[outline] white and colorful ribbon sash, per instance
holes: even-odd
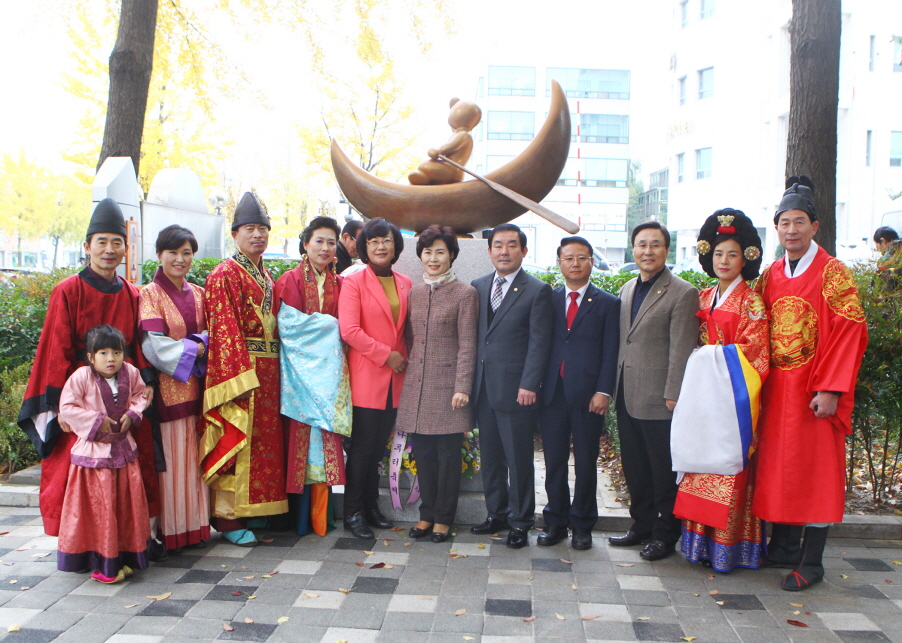
[[[395,509],[400,509],[401,507],[399,484],[403,455],[407,445],[407,433],[399,429],[395,429],[393,433],[391,450],[389,458],[389,486],[392,500],[392,504]],[[415,478],[409,495],[406,504],[411,504],[417,501],[420,497],[418,478]]]

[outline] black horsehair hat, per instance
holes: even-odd
[[[717,245],[726,240],[733,239],[741,246],[745,260],[741,275],[747,281],[754,279],[759,275],[762,258],[762,244],[756,228],[750,218],[741,211],[730,208],[725,208],[715,212],[706,219],[699,232],[697,246],[699,263],[709,276],[717,278],[713,265],[713,252]]]
[[[234,217],[231,229],[234,232],[243,225],[254,224],[261,224],[271,229],[271,222],[265,206],[256,194],[249,192],[245,192],[238,204],[235,210]]]
[[[127,240],[127,231],[123,213],[117,202],[111,198],[107,197],[98,202],[92,214],[86,234],[86,238],[90,239],[92,235],[100,233],[108,233],[120,235]]]
[[[785,184],[786,189],[774,217],[774,225],[778,223],[779,217],[781,213],[791,210],[796,209],[804,211],[808,214],[812,223],[817,221],[817,215],[814,200],[814,185],[812,180],[806,175],[788,177]]]

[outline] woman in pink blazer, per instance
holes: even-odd
[[[357,239],[358,255],[367,267],[347,277],[343,280],[338,316],[342,338],[349,345],[348,360],[353,411],[352,422],[352,438],[346,465],[346,481],[344,499],[344,527],[358,538],[369,539],[376,537],[370,527],[390,528],[394,525],[380,512],[377,504],[379,483],[378,465],[394,425],[407,362],[407,349],[404,333],[411,279],[391,270],[403,250],[403,239],[397,227],[380,217],[366,223]]]

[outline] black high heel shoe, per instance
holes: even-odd
[[[408,534],[410,538],[418,539],[433,533],[433,525],[431,525],[424,529],[417,528],[417,526],[411,527]]]
[[[433,531],[431,538],[432,543],[441,543],[446,542],[450,534],[450,525],[448,530],[444,532],[439,532]]]

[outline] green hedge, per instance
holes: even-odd
[[[199,286],[203,287],[210,272],[220,263],[225,260],[218,258],[206,258],[204,259],[194,259],[191,269],[186,276],[186,280]],[[294,260],[265,259],[265,264],[272,275],[273,279],[277,280],[285,272],[297,266],[300,261]],[[142,281],[147,284],[152,280],[160,263],[154,259],[143,262],[142,269]]]

